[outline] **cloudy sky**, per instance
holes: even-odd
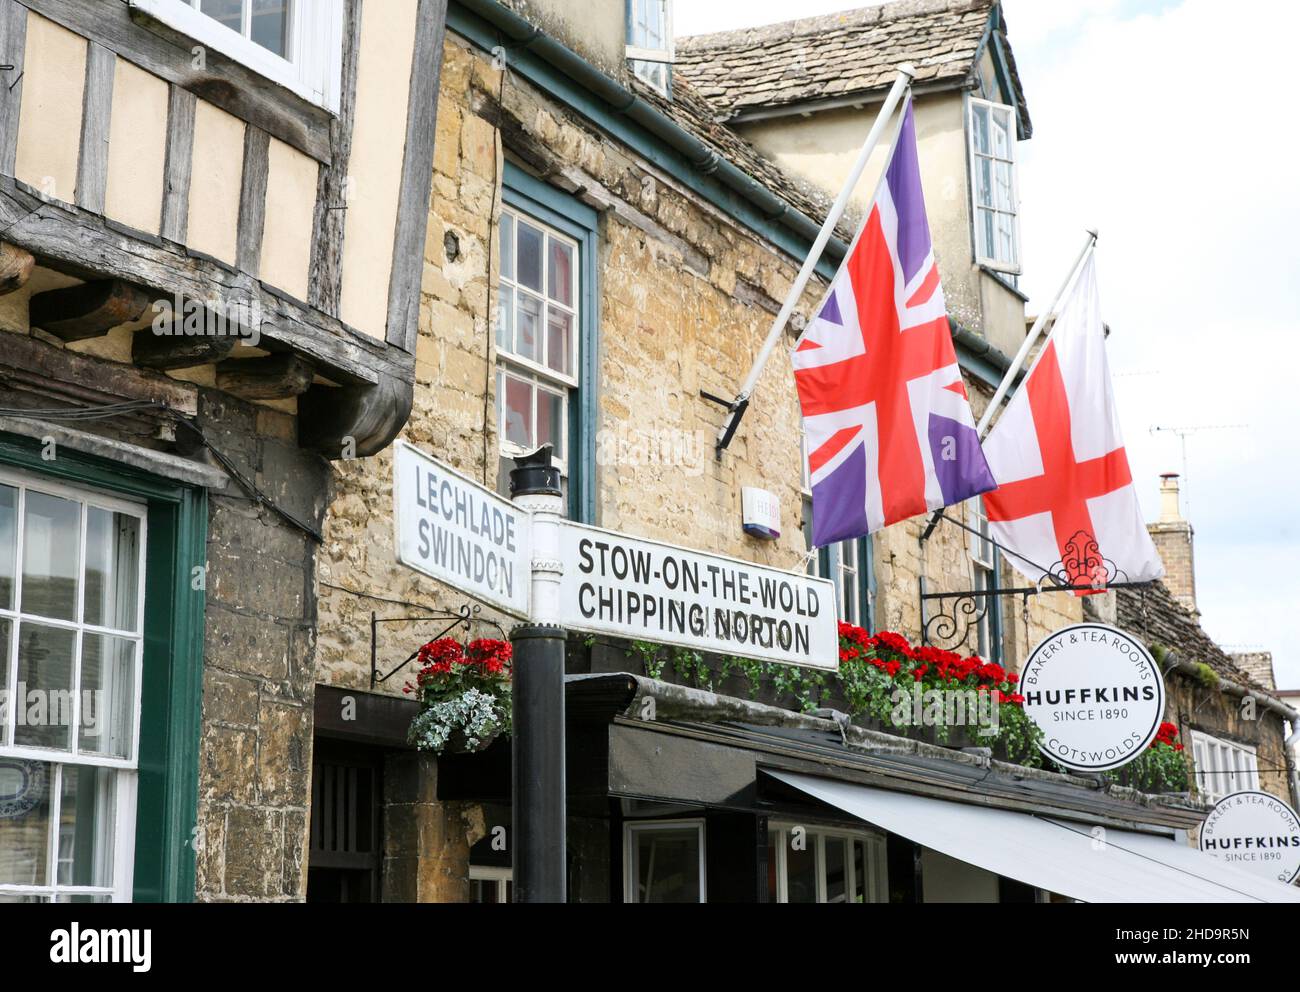
[[[1290,104],[1294,39],[1300,35],[1300,4],[1268,0],[1100,0],[1003,0],[1009,35],[1020,69],[1036,131],[1020,149],[1025,290],[1042,306],[1078,250],[1085,228],[1099,227],[1099,282],[1110,335],[1110,356],[1130,458],[1149,520],[1158,516],[1158,473],[1185,470],[1185,510],[1196,530],[1198,597],[1205,629],[1228,649],[1272,649],[1280,687],[1300,687],[1300,650],[1293,610],[1300,610],[1300,529],[1293,506],[1300,496],[1300,460],[1289,424],[1300,416],[1300,193],[1296,161],[1300,151]],[[864,6],[844,0],[715,0],[675,5],[677,35],[750,26]],[[1186,464],[1180,439],[1152,427],[1206,428],[1186,435]]]

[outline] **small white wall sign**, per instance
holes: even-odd
[[[1228,863],[1264,877],[1290,884],[1300,875],[1300,818],[1290,805],[1273,795],[1260,791],[1243,791],[1226,796],[1215,805],[1202,825],[1199,838],[1200,850]]]
[[[835,671],[839,648],[834,586],[830,581],[564,521],[560,524],[559,557],[563,564],[560,597],[563,625],[571,629],[684,646],[704,651]]]
[[[1061,765],[1081,771],[1100,771],[1121,767],[1141,754],[1156,736],[1165,710],[1165,689],[1161,670],[1143,644],[1122,630],[1102,624],[1086,623],[1063,628],[1046,637],[1034,650],[1023,669],[1019,692],[1025,697],[1024,712],[1044,733],[1039,750]]]
[[[448,584],[468,596],[522,619],[529,618],[532,558],[530,514],[400,439],[394,445],[394,511],[397,557],[402,564]]]
[[[764,489],[753,487],[742,487],[742,525],[745,532],[751,536],[766,540],[776,540],[781,536],[781,519],[779,498],[774,494]]]

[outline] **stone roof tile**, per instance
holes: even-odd
[[[910,61],[918,68],[917,78],[928,82],[961,81],[972,72],[974,55],[982,39],[996,0],[897,0],[891,3],[756,28],[680,38],[676,44],[676,75],[706,89],[723,111],[733,114],[748,109],[776,107],[832,95],[868,92],[889,86],[897,64]]]

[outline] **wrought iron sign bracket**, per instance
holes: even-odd
[[[1148,581],[1141,582],[1119,581],[1087,585],[1050,582],[1039,586],[999,587],[934,593],[926,591],[925,581],[923,576],[918,580],[921,620],[921,644],[948,648],[964,643],[971,629],[984,620],[993,597],[1022,597],[1022,613],[1027,623],[1028,604],[1031,597],[1051,592],[1062,592],[1099,594],[1115,589],[1144,589],[1152,584]],[[931,614],[928,609],[931,604],[937,604],[937,612]]]
[[[443,625],[436,635],[422,640],[421,644],[444,638],[459,627],[467,634],[475,624],[482,624],[495,628],[502,640],[507,635],[499,622],[481,617],[482,606],[467,603],[454,610],[431,610],[419,615],[381,618],[373,611],[371,615],[370,628],[370,686],[371,690],[384,683],[416,659],[419,653],[419,648],[413,651],[400,663],[383,675],[379,674],[378,649],[378,629],[380,624],[391,623],[414,623],[433,622]]]

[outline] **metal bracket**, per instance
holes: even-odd
[[[1153,583],[1122,580],[1099,585],[1059,584],[1053,583],[1037,586],[961,590],[952,592],[926,593],[922,584],[919,594],[922,621],[921,632],[922,644],[945,648],[952,648],[963,643],[971,630],[985,619],[992,597],[1023,597],[1026,614],[1030,597],[1049,592],[1065,592],[1091,594],[1099,594],[1115,589],[1145,589]],[[938,612],[930,615],[927,610],[927,604],[937,604]],[[1118,572],[1116,578],[1121,577],[1125,573]]]
[[[438,633],[421,642],[421,646],[429,641],[439,640],[459,627],[467,634],[476,623],[494,627],[503,641],[506,637],[504,629],[499,622],[481,617],[482,607],[476,604],[465,604],[454,610],[433,610],[423,615],[382,618],[372,611],[370,624],[371,636],[370,683],[371,690],[384,683],[416,659],[419,653],[418,647],[400,663],[383,675],[379,675],[378,658],[378,625],[385,623],[414,623],[434,621],[445,624]]]

